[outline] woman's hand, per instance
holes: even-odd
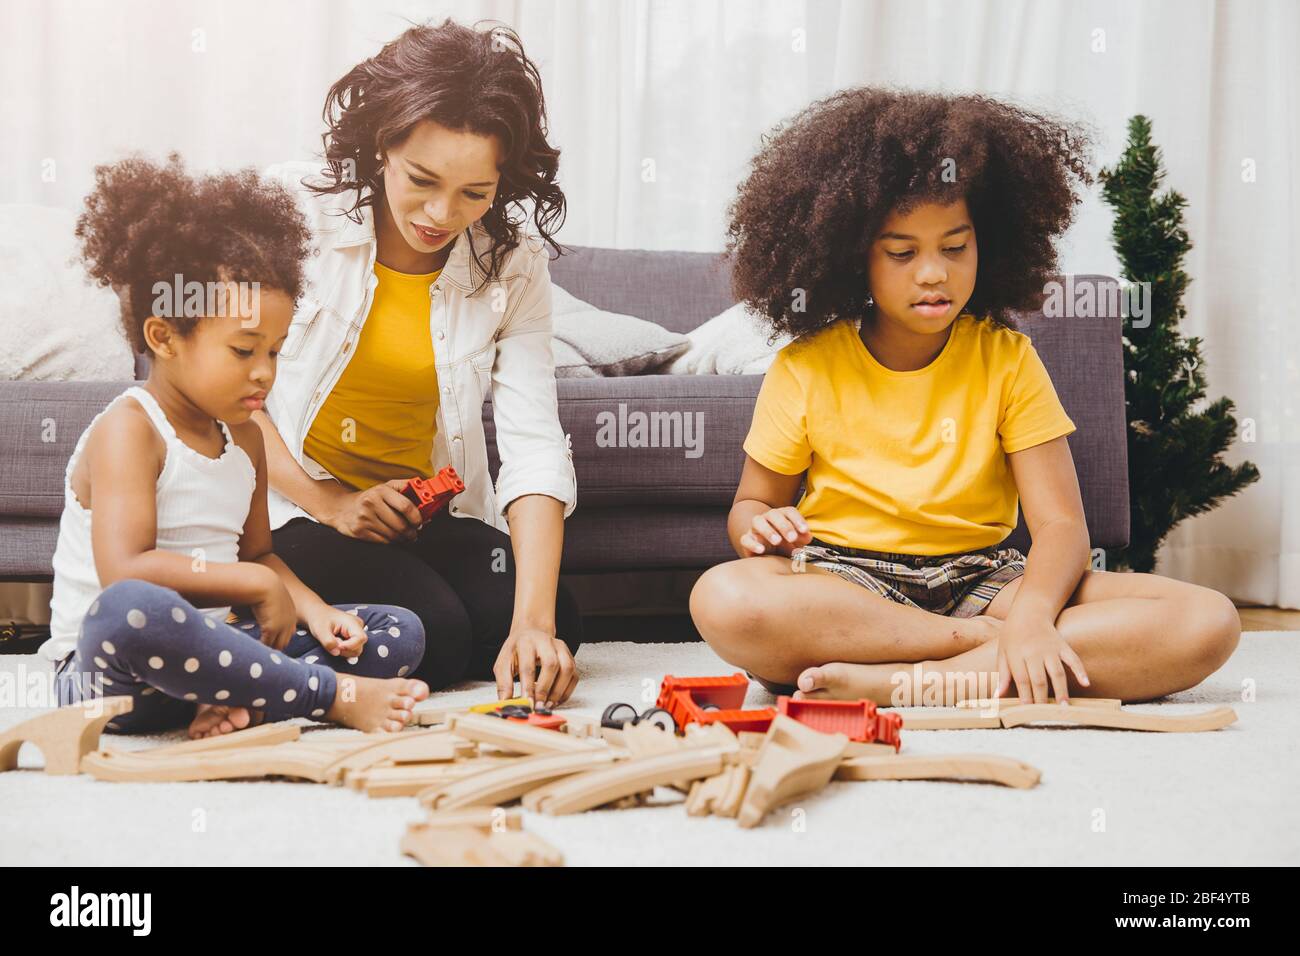
[[[1039,617],[1017,616],[1014,609],[1006,619],[1000,635],[998,655],[999,681],[995,697],[1002,697],[1008,690],[1013,678],[1022,703],[1043,703],[1053,695],[1049,690],[1049,679],[1057,702],[1069,703],[1068,683],[1064,665],[1068,665],[1082,686],[1089,686],[1089,680],[1082,662],[1072,647],[1062,638],[1053,621]]]
[[[497,685],[499,699],[513,698],[516,675],[519,679],[522,696],[532,699],[535,706],[551,707],[564,702],[570,697],[578,682],[575,660],[567,645],[555,635],[554,631],[536,627],[514,627],[505,642],[493,669]]]
[[[259,565],[259,569],[265,573],[265,580],[261,588],[261,597],[250,604],[250,608],[259,626],[261,642],[274,650],[281,650],[287,645],[297,626],[297,617],[293,600],[281,578],[272,570]]]
[[[313,636],[330,655],[350,658],[359,656],[368,639],[368,634],[360,618],[354,613],[343,611],[322,602],[304,617],[304,622]]]
[[[345,491],[338,494],[318,517],[327,525],[350,537],[380,543],[390,543],[401,540],[414,541],[422,521],[418,507],[401,493],[408,481],[404,479],[394,479],[357,492]]]
[[[749,530],[741,536],[740,542],[750,556],[777,554],[788,556],[797,548],[809,544],[812,538],[806,521],[794,506],[772,509],[754,516]]]

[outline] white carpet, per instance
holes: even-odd
[[[806,864],[925,865],[943,864],[1182,865],[1300,863],[1300,814],[1296,794],[1300,773],[1300,645],[1295,632],[1246,633],[1233,660],[1200,687],[1149,707],[1174,712],[1209,705],[1233,705],[1241,720],[1223,731],[1197,735],[1055,728],[904,733],[904,752],[991,752],[1026,760],[1044,772],[1040,786],[1024,792],[990,785],[931,782],[835,783],[798,807],[776,811],[759,830],[741,831],[732,820],[688,818],[680,806],[592,812],[558,819],[527,814],[525,825],[563,850],[570,865]],[[379,865],[404,863],[397,846],[406,823],[422,815],[414,798],[374,800],[347,789],[281,781],[162,784],[114,784],[21,770],[0,775],[0,864]],[[650,701],[664,673],[684,676],[732,673],[704,644],[587,644],[578,655],[584,678],[573,708],[597,715],[610,701]],[[437,696],[448,703],[479,702],[494,697],[488,684],[476,684]],[[35,657],[0,656],[0,680],[42,666]],[[0,709],[0,728],[35,714],[35,710]],[[768,704],[772,697],[754,684],[748,703]],[[122,746],[147,746],[157,739],[113,737]],[[39,754],[25,746],[23,767],[39,766]],[[1256,700],[1241,701],[1245,681],[1254,681]]]

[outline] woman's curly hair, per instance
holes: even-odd
[[[329,89],[324,108],[324,184],[303,183],[320,195],[356,191],[349,214],[358,222],[361,208],[374,205],[383,188],[382,164],[377,154],[401,146],[419,122],[430,120],[452,130],[499,137],[505,154],[496,196],[481,222],[491,240],[488,263],[483,263],[478,252],[473,254],[488,278],[496,278],[508,253],[518,245],[527,212],[523,200],[530,200],[535,230],[558,253],[563,251],[553,237],[564,222],[566,199],[556,181],[560,151],[547,142],[546,110],[539,69],[525,54],[520,38],[510,28],[488,21],[486,29],[472,29],[447,19],[440,25],[415,25],[384,46],[378,54],[358,64]]]
[[[864,316],[868,308],[868,251],[889,215],[931,202],[946,205],[965,197],[976,229],[979,257],[976,285],[965,312],[1008,325],[1011,312],[1035,308],[1057,266],[1054,241],[1072,221],[1078,183],[1089,184],[1090,135],[1083,129],[985,96],[860,88],[839,92],[808,107],[769,134],[729,210],[728,244],[735,298],[768,318],[775,332],[801,337],[842,319]],[[803,311],[794,311],[796,289],[804,290]]]
[[[260,287],[281,290],[296,302],[303,285],[302,263],[309,251],[310,232],[288,189],[260,178],[256,169],[207,175],[188,175],[179,154],[171,153],[165,165],[134,156],[95,168],[95,186],[74,229],[89,273],[99,286],[112,286],[123,300],[123,326],[135,351],[145,351],[143,324],[152,314],[155,282],[172,285],[178,274],[184,283],[258,282]],[[176,309],[166,318],[182,334],[189,334],[200,320]]]

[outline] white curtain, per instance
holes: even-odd
[[[5,92],[0,143],[0,200],[75,207],[91,182],[93,165],[134,149],[157,155],[176,148],[195,166],[238,166],[312,155],[320,147],[320,111],[327,85],[414,20],[492,18],[514,25],[541,68],[569,206],[565,243],[641,248],[717,250],[723,242],[726,207],[764,131],[812,100],[844,86],[873,83],[989,93],[1084,120],[1098,130],[1098,160],[1110,164],[1122,149],[1127,118],[1145,112],[1165,153],[1169,184],[1188,197],[1187,224],[1193,239],[1185,332],[1203,337],[1211,397],[1227,393],[1254,427],[1254,441],[1234,444],[1228,459],[1255,461],[1262,480],[1212,513],[1179,526],[1162,553],[1160,572],[1217,587],[1243,601],[1300,608],[1300,368],[1300,321],[1297,317],[1297,111],[1292,100],[1300,86],[1300,7],[1288,0],[1117,0],[1113,2],[884,0],[463,0],[427,3],[317,0],[0,0],[0,76]],[[1093,192],[1061,250],[1065,271],[1116,273],[1108,210]]]

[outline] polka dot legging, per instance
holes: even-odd
[[[264,711],[268,720],[324,716],[334,702],[337,686],[336,673],[386,679],[403,676],[415,670],[424,651],[424,631],[418,616],[403,608],[383,605],[337,605],[342,611],[356,611],[369,635],[360,655],[348,659],[327,653],[310,633],[300,627],[281,652],[262,644],[258,623],[242,619],[230,625],[212,620],[171,589],[139,580],[122,580],[105,589],[92,604],[83,622],[76,651],[60,664],[57,679],[60,704],[64,705],[99,696],[133,696],[133,710],[107,723],[110,730],[129,733],[162,730],[188,724],[200,703],[242,706]]]

